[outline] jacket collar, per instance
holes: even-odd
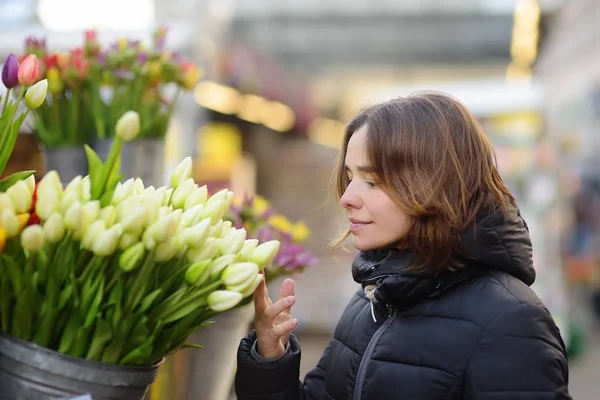
[[[527,226],[517,209],[511,209],[506,216],[501,211],[482,215],[475,222],[462,236],[462,243],[465,250],[466,267],[456,272],[444,272],[435,277],[406,270],[413,260],[413,254],[383,249],[358,253],[353,262],[352,271],[354,280],[364,287],[375,288],[373,295],[376,301],[401,309],[439,295],[487,269],[494,269],[503,271],[518,278],[529,286],[535,281],[535,271],[532,264],[532,251]]]

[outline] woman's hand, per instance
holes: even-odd
[[[255,317],[255,328],[257,335],[257,350],[260,355],[267,358],[278,358],[284,355],[286,345],[288,341],[292,330],[296,327],[298,323],[297,319],[291,317],[291,306],[295,303],[294,290],[294,282],[290,279],[286,279],[282,284],[280,291],[280,299],[274,304],[269,297],[264,278],[257,288],[254,295]]]

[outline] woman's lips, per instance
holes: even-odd
[[[353,234],[354,233],[358,231],[368,225],[372,223],[370,222],[366,222],[355,220],[350,220],[350,230]]]

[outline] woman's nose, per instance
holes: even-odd
[[[345,208],[360,208],[361,201],[359,196],[352,189],[350,184],[346,189],[340,200],[341,205]]]

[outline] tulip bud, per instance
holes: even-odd
[[[155,253],[155,262],[167,262],[171,260],[175,255],[178,249],[178,246],[175,238],[171,238],[171,239],[165,242],[161,243],[156,246]]]
[[[191,157],[186,157],[180,164],[176,166],[172,173],[170,178],[171,184],[174,189],[178,188],[183,182],[191,178],[192,172],[192,161]]]
[[[62,216],[58,212],[54,212],[56,213],[51,214],[44,224],[43,227],[44,235],[46,239],[49,243],[56,243],[60,241],[64,237],[65,231],[64,222]]]
[[[169,196],[167,192],[167,188],[164,186],[162,186],[155,191],[154,196],[158,198],[161,206],[166,206],[169,202]]]
[[[25,103],[29,109],[37,109],[42,105],[46,98],[48,87],[48,83],[47,79],[43,79],[28,89],[25,95]]]
[[[217,258],[212,262],[210,270],[211,277],[216,277],[220,276],[224,269],[231,265],[235,260],[236,256],[232,254],[228,254]]]
[[[202,211],[198,216],[203,219],[206,218],[210,218],[212,224],[216,224],[223,216],[223,208],[224,204],[225,204],[223,200],[220,200],[210,203],[206,204]]]
[[[223,231],[223,221],[221,220],[214,225],[210,228],[209,232],[209,236],[218,238],[223,237],[226,235],[222,235]]]
[[[230,191],[227,194],[227,196],[225,208],[227,210],[231,207],[234,197],[234,193]]]
[[[191,264],[187,269],[185,274],[185,278],[189,285],[201,286],[210,276],[210,260],[201,260]]]
[[[227,267],[223,272],[221,276],[221,279],[225,285],[230,286],[235,286],[247,281],[252,278],[258,273],[259,269],[258,265],[252,262],[238,262],[240,263],[235,263]]]
[[[205,204],[207,200],[207,188],[205,185],[196,189],[189,195],[185,201],[184,205],[184,209],[187,210],[199,204]]]
[[[106,227],[110,227],[114,225],[116,221],[116,209],[114,206],[110,205],[101,209],[100,212],[99,218],[105,222],[106,226]]]
[[[134,194],[134,179],[129,179],[122,184],[119,182],[116,187],[111,200],[112,205],[116,206],[123,202],[124,200],[128,198]]]
[[[55,94],[61,92],[64,88],[64,82],[60,75],[59,71],[56,67],[52,67],[47,71],[48,87],[50,92]]]
[[[2,73],[2,81],[7,89],[11,89],[15,87],[19,82],[18,78],[18,74],[19,66],[16,57],[11,53],[6,60],[3,66]]]
[[[28,188],[27,184],[23,181],[18,181],[7,189],[6,193],[10,198],[14,206],[15,210],[17,214],[22,213],[29,212],[31,208],[32,200],[32,196]]]
[[[80,202],[73,202],[69,207],[66,212],[64,218],[64,223],[65,227],[68,231],[75,232],[80,230],[82,223],[83,208]]]
[[[133,184],[134,188],[134,192],[137,194],[145,194],[146,190],[142,179],[138,177],[138,178],[135,179]]]
[[[0,226],[3,228],[6,233],[7,237],[14,237],[18,235],[20,231],[20,225],[17,216],[13,210],[9,208],[5,208],[2,212],[1,217],[1,222]]]
[[[29,54],[23,61],[19,67],[18,72],[18,79],[19,83],[23,86],[29,86],[33,85],[36,81],[38,77],[39,71],[39,63],[37,57],[33,54]]]
[[[253,281],[251,283],[245,291],[241,292],[241,293],[244,299],[252,295],[255,291],[258,286],[264,278],[265,277],[261,274],[257,274]]]
[[[141,232],[146,222],[146,208],[143,206],[139,206],[134,209],[129,209],[128,211],[120,221],[123,231],[130,233]]]
[[[3,210],[9,209],[13,211],[15,211],[15,207],[10,198],[6,193],[0,193],[0,211]]]
[[[116,229],[111,228],[102,232],[98,235],[94,241],[92,250],[94,254],[98,256],[105,257],[112,255],[115,251],[117,246],[119,238]]]
[[[223,312],[231,309],[238,305],[243,298],[242,294],[226,290],[216,290],[209,295],[207,300],[209,308],[217,312]]]
[[[237,229],[232,227],[232,222],[230,221],[222,221],[223,224],[222,225],[221,237],[223,237],[227,235],[232,229]]]
[[[201,220],[200,216],[203,209],[205,205],[199,204],[183,212],[181,219],[181,225],[184,227],[188,227],[197,224]],[[209,223],[209,225],[211,220],[207,219]]]
[[[213,258],[217,253],[219,249],[218,242],[219,244],[219,239],[208,237],[205,242],[201,248],[188,250],[187,255],[188,261],[192,262],[202,260],[209,260]]]
[[[181,242],[190,248],[199,248],[203,245],[205,241],[208,236],[210,225],[210,220],[206,219],[197,224],[192,227],[183,229],[179,235]]]
[[[33,174],[28,177],[28,178],[24,180],[28,188],[30,193],[33,195],[34,190],[36,185],[35,177]]]
[[[106,226],[103,220],[97,220],[92,223],[87,228],[83,234],[81,242],[82,246],[86,249],[92,251],[94,246],[94,242],[99,235],[106,230]]]
[[[171,205],[175,208],[184,208],[184,205],[187,199],[194,191],[197,187],[194,181],[190,178],[177,187],[173,193],[171,200]]]
[[[280,246],[280,242],[276,240],[273,240],[260,244],[252,253],[250,260],[258,265],[260,269],[265,268],[274,258],[279,250]]]
[[[33,252],[38,252],[42,250],[45,242],[43,230],[40,225],[30,225],[24,229],[21,235],[21,246],[26,250]]]
[[[139,242],[139,234],[135,233],[124,232],[121,236],[119,240],[119,249],[124,250],[125,250],[139,243],[139,244],[143,245],[143,243]]]
[[[91,181],[89,175],[83,178],[81,182],[82,188],[81,193],[81,200],[86,201],[90,200],[91,198]]]
[[[246,238],[246,233],[245,229],[238,229],[232,232],[231,232],[221,240],[220,247],[220,254],[237,254],[241,249],[243,245]]]
[[[75,194],[77,198],[77,199],[81,199],[83,196],[83,182],[82,184],[83,179],[81,176],[77,176],[71,180],[67,185],[64,191],[65,196],[71,193]]]
[[[119,265],[121,269],[125,272],[129,272],[137,268],[143,259],[145,252],[145,248],[143,243],[139,242],[128,248],[120,255],[119,260]]]
[[[245,240],[243,245],[239,253],[239,259],[245,261],[249,261],[251,258],[252,254],[257,247],[259,242],[257,239],[249,239]]]
[[[97,199],[93,201],[90,201],[84,204],[82,208],[82,219],[81,223],[80,230],[74,232],[74,238],[79,239],[82,233],[86,230],[89,225],[98,219],[100,212],[100,203]]]
[[[219,201],[223,201],[223,204],[226,204],[229,190],[227,189],[223,189],[214,194],[207,200],[207,204],[210,204]]]
[[[69,192],[71,193],[65,193],[59,204],[59,210],[63,216],[66,212],[71,205],[72,204],[78,200],[80,198],[73,192]]]
[[[140,130],[140,118],[138,113],[134,111],[127,111],[120,117],[116,124],[115,129],[115,135],[124,141],[130,141],[134,139],[138,134]]]
[[[44,198],[50,193],[60,193],[62,196],[63,190],[62,184],[60,178],[57,172],[53,170],[47,173],[40,182],[38,186],[37,191],[38,198]]]
[[[39,199],[36,203],[35,207],[35,211],[39,218],[43,221],[47,220],[51,214],[60,210],[60,205],[61,201],[60,197],[59,192],[47,192],[44,197],[39,197]]]
[[[154,195],[156,192],[156,188],[152,185],[145,188],[145,193],[147,194]]]

